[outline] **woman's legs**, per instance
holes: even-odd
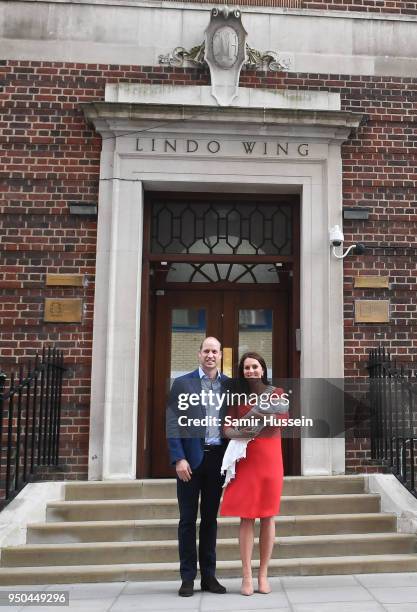
[[[253,595],[252,570],[251,565],[254,537],[254,519],[241,518],[239,533],[239,538],[240,552],[242,563],[242,582],[241,593],[244,595]]]
[[[272,591],[268,581],[268,566],[271,557],[275,539],[275,516],[260,518],[260,536],[259,540],[260,556],[260,562],[258,578],[258,589],[260,593],[266,594]]]

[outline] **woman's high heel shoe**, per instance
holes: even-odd
[[[265,594],[270,594],[272,590],[269,583],[268,579],[265,577],[261,577],[263,578],[258,578],[258,593]]]
[[[243,577],[242,579],[241,594],[247,596],[253,595],[254,591],[252,579],[252,577]]]

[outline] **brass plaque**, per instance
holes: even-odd
[[[84,275],[80,274],[46,274],[46,286],[75,286],[79,287],[83,286],[83,281]]]
[[[52,298],[45,298],[44,319],[45,322],[59,322],[63,323],[76,322],[81,322],[82,318],[82,299],[78,298],[64,298],[60,299]]]
[[[355,322],[372,323],[386,323],[390,321],[389,310],[389,300],[355,300]]]
[[[233,375],[233,349],[231,348],[223,348],[222,352],[223,354],[223,374],[231,378]]]
[[[389,276],[356,276],[354,280],[354,288],[389,288]]]

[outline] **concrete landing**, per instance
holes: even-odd
[[[397,573],[393,574],[366,574],[325,576],[279,577],[270,578],[273,591],[270,595],[255,594],[250,597],[244,597],[239,594],[240,580],[235,578],[222,580],[229,591],[224,595],[217,595],[196,591],[192,598],[179,598],[176,591],[178,584],[173,582],[122,582],[87,584],[48,585],[45,587],[10,587],[14,590],[40,589],[69,591],[70,597],[69,607],[43,607],[31,606],[30,610],[46,610],[53,612],[61,610],[99,612],[161,612],[166,610],[188,612],[256,612],[267,610],[281,612],[352,612],[415,612],[417,608],[417,573]],[[23,612],[23,608],[2,606],[1,611]],[[8,589],[0,587],[0,593]]]

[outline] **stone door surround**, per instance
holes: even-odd
[[[140,320],[143,201],[143,190],[175,190],[231,192],[301,193],[301,305],[301,376],[305,378],[344,378],[343,312],[343,263],[330,256],[328,229],[335,224],[342,226],[342,178],[341,145],[359,124],[360,115],[334,109],[334,100],[322,110],[308,109],[308,99],[300,92],[298,106],[296,97],[284,108],[250,106],[220,107],[198,103],[161,103],[149,94],[136,102],[119,100],[83,104],[83,110],[87,119],[103,137],[101,156],[93,349],[89,471],[89,479],[134,479],[136,475],[136,443],[137,433]],[[302,475],[344,473],[344,440],[302,439]],[[303,413],[308,416],[308,397]],[[259,92],[253,98],[259,104]]]

